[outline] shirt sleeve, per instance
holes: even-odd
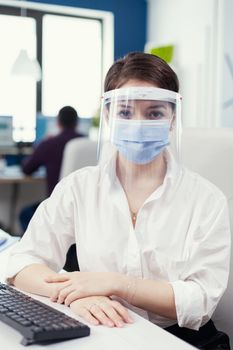
[[[45,264],[53,270],[58,271],[63,267],[66,259],[66,254],[71,244],[75,243],[74,222],[74,215],[75,213],[74,202],[72,194],[72,186],[67,178],[64,178],[55,188],[50,198],[43,201],[37,209],[25,233],[20,242],[16,244],[10,256],[8,264],[6,278],[7,280],[13,277],[21,270],[25,267],[31,264]]]
[[[46,146],[45,141],[42,141],[35,149],[32,154],[24,159],[22,163],[22,169],[25,174],[28,175],[32,174],[34,171],[38,170],[39,167],[43,165],[45,165],[45,155],[46,155],[48,151]]]
[[[229,273],[230,253],[231,238],[230,237],[230,228],[227,201],[222,195],[218,200],[209,201],[203,209],[203,213],[200,224],[192,238],[190,249],[189,258],[181,278],[171,283],[174,292],[177,317],[179,326],[197,330],[210,319],[215,309],[227,286]]]

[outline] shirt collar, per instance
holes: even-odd
[[[163,196],[165,195],[170,198],[169,196],[175,187],[181,173],[181,167],[177,161],[176,160],[170,149],[167,149],[164,154],[167,166],[167,168],[163,183],[149,196],[145,203],[158,199]]]
[[[69,128],[62,130],[60,133],[60,135],[64,135],[69,134],[67,135],[71,134],[74,135],[72,134],[77,134],[75,129],[71,128]]]

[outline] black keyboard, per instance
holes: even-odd
[[[5,284],[0,283],[0,320],[20,332],[24,337],[21,344],[26,345],[35,343],[56,341],[87,336],[90,334],[90,328],[82,323],[48,306],[43,303],[32,298]]]

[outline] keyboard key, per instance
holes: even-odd
[[[38,342],[42,342],[47,340],[51,341],[62,340],[81,337],[90,335],[90,331],[89,327],[78,321],[32,298],[27,296],[11,287],[4,284],[0,283],[0,320],[10,325],[21,333],[24,337],[22,344],[27,345]],[[7,319],[11,320],[11,322],[7,323]]]

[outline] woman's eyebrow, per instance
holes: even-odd
[[[132,108],[134,107],[127,104],[121,103],[117,105],[119,106],[117,107],[126,108]]]
[[[148,109],[157,108],[162,108],[166,109],[167,106],[163,104],[157,104],[155,105],[151,105],[147,107]]]

